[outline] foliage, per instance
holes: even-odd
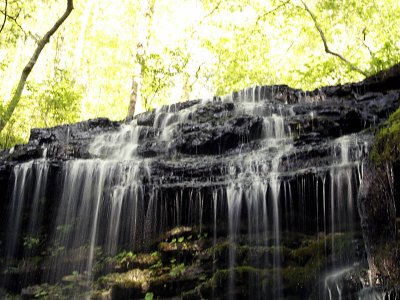
[[[172,266],[169,274],[170,274],[171,277],[177,277],[182,276],[186,269],[186,267],[184,263],[176,264],[175,265],[175,261],[173,264],[172,262]]]
[[[180,47],[175,49],[163,49],[163,53],[150,53],[140,58],[139,62],[142,67],[142,82],[143,82],[141,90],[142,100],[142,104],[146,110],[148,110],[160,103],[164,103],[166,98],[171,97],[167,92],[174,84],[174,77],[184,72],[186,66],[187,66],[189,58],[187,54]]]
[[[148,292],[147,294],[146,292],[145,299],[146,300],[153,300],[154,298],[154,294],[150,292]]]
[[[57,69],[54,77],[45,80],[39,83],[32,81],[28,82],[26,92],[22,98],[13,116],[0,136],[0,146],[5,148],[11,146],[16,143],[21,143],[27,140],[29,134],[29,130],[34,127],[50,127],[65,123],[77,122],[80,118],[80,107],[82,96],[82,89],[72,78],[68,71]]]
[[[7,10],[7,18],[5,24],[5,26],[1,32],[0,49],[6,48],[11,49],[15,51],[19,40],[22,39],[26,39],[32,36],[32,32],[26,30],[22,24],[32,21],[35,16],[31,13],[37,9],[38,3],[34,1],[25,2],[21,0],[16,0],[14,1],[8,1]],[[0,70],[3,70],[11,62],[12,58],[12,51],[8,51],[4,53],[1,53],[0,66]],[[1,12],[0,14],[2,22],[3,20],[3,9],[4,5],[2,0],[1,4]]]
[[[215,83],[218,88],[217,93],[221,94],[250,85],[272,83],[284,83],[294,87],[312,89],[322,86],[360,80],[361,76],[335,57],[324,52],[322,41],[312,20],[300,1],[273,1],[263,2],[257,1],[243,5],[235,1],[220,7],[213,21],[215,27],[220,29],[216,39],[206,40],[209,50],[217,59],[218,68],[214,69]],[[321,26],[330,48],[344,56],[356,66],[372,74],[400,61],[399,42],[400,31],[394,20],[400,16],[400,7],[397,1],[383,1],[381,6],[374,2],[348,0],[340,3],[328,0],[307,2]],[[209,1],[209,10],[213,7],[214,1]],[[260,74],[264,74],[265,78],[259,78]],[[224,88],[220,88],[225,83]]]
[[[57,284],[55,285],[51,285],[46,283],[39,285],[34,285],[29,287],[32,293],[33,299],[57,299],[61,300],[74,299],[81,299],[88,298],[88,293],[81,287],[75,283],[65,284],[61,285]]]
[[[65,70],[57,69],[54,78],[46,80],[40,84],[32,83],[29,85],[28,90],[30,93],[31,103],[38,107],[35,126],[42,127],[50,127],[64,123],[72,123],[78,121],[80,116],[80,105],[82,97],[82,90],[80,86],[76,84],[69,73]]]
[[[46,45],[54,34],[60,27],[69,16],[73,9],[73,0],[67,0],[67,3],[65,11],[57,20],[45,34],[37,40],[37,44],[28,62],[24,67],[17,85],[15,89],[12,93],[12,97],[8,100],[5,110],[4,108],[0,117],[0,132],[2,132],[14,114],[14,112],[19,103],[26,84],[28,78],[30,74],[41,54]],[[7,12],[7,6],[8,2],[6,0],[6,4],[3,13],[5,17],[1,29],[2,31],[6,22],[8,17]]]
[[[309,89],[359,80],[364,77],[351,69],[346,63],[324,51],[323,43],[314,22],[303,6],[301,0],[233,1],[208,0],[204,1],[178,1],[156,0],[152,17],[147,48],[143,56],[137,54],[137,44],[139,37],[137,23],[140,13],[140,1],[128,1],[85,0],[77,2],[73,14],[66,24],[53,38],[32,71],[31,79],[14,116],[0,137],[0,147],[8,147],[27,141],[30,128],[54,125],[103,116],[113,119],[121,119],[126,116],[135,63],[139,62],[143,69],[141,91],[144,109],[148,109],[165,103],[224,94],[250,86],[283,83],[296,88]],[[373,74],[400,61],[400,28],[397,23],[400,16],[400,3],[396,0],[368,1],[345,0],[340,2],[329,0],[307,0],[307,5],[316,17],[331,50],[342,55],[355,66],[369,74]],[[4,109],[37,42],[56,17],[53,12],[62,11],[65,1],[16,1],[9,1],[8,16],[4,28],[0,35],[0,114],[4,114]]]
[[[38,237],[30,236],[27,236],[23,237],[23,246],[28,249],[30,250],[36,248],[40,243],[40,239]]]
[[[130,264],[136,258],[136,254],[130,251],[124,251],[120,253],[119,253],[115,256],[115,260],[118,265],[125,265],[126,267],[126,269],[128,269]]]

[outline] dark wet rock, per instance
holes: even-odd
[[[4,161],[22,161],[41,157],[45,154],[50,158],[65,160],[71,158],[90,158],[89,145],[98,134],[118,130],[123,123],[135,122],[142,127],[139,138],[138,155],[145,157],[153,157],[159,155],[170,155],[178,152],[191,155],[200,154],[214,155],[224,153],[238,149],[250,151],[256,146],[253,142],[262,136],[262,118],[245,114],[237,109],[239,93],[233,93],[231,98],[233,102],[223,102],[217,98],[210,102],[202,103],[199,99],[163,107],[157,111],[147,112],[117,123],[103,118],[46,129],[33,129],[29,143],[14,147],[12,151],[6,150],[1,153],[0,168],[4,168]],[[294,138],[295,145],[304,145],[315,144],[347,134],[359,132],[381,123],[398,107],[400,100],[400,92],[397,86],[391,83],[395,78],[399,79],[400,75],[392,70],[389,75],[379,75],[359,83],[318,89],[311,92],[304,92],[284,86],[265,86],[255,89],[254,97],[266,102],[271,101],[292,105],[293,116],[289,116],[290,112],[284,112],[288,117],[287,121]],[[179,124],[174,131],[172,140],[168,141],[157,139],[161,131],[156,127],[161,125],[166,115],[156,121],[156,113],[165,114],[187,110],[187,120]]]
[[[200,123],[211,123],[220,125],[227,121],[229,117],[232,117],[232,113],[235,108],[234,104],[230,102],[226,103],[219,101],[213,102],[208,102],[203,105],[199,106],[190,114],[188,119],[195,122]]]
[[[361,82],[359,85],[363,86],[367,90],[372,91],[391,90],[395,90],[399,88],[399,84],[400,64],[397,64],[388,69],[383,70]]]
[[[105,145],[109,152],[93,152],[89,147],[96,137],[105,133],[114,133],[132,123],[140,126],[138,132],[129,131],[120,139],[134,144],[134,160],[118,159],[118,172],[134,167],[139,175],[123,186],[124,193],[136,192],[143,201],[136,201],[137,219],[121,226],[118,248],[119,254],[100,253],[94,273],[96,288],[100,298],[125,299],[145,298],[146,293],[154,293],[154,297],[174,297],[183,293],[186,299],[244,297],[259,299],[266,297],[275,298],[280,293],[290,297],[307,297],[317,289],[316,298],[321,296],[317,283],[325,270],[334,264],[363,259],[364,252],[357,238],[331,233],[332,228],[323,226],[326,218],[340,218],[341,208],[330,201],[333,188],[345,198],[346,190],[336,190],[334,182],[347,181],[358,187],[361,161],[366,157],[374,131],[400,104],[400,88],[393,83],[399,73],[379,76],[360,83],[319,89],[305,92],[284,86],[263,86],[252,90],[253,101],[244,102],[239,99],[245,92],[235,93],[229,98],[215,98],[211,101],[190,101],[168,106],[117,122],[99,119],[45,129],[33,129],[29,143],[0,153],[0,239],[5,241],[6,215],[9,210],[13,167],[22,162],[45,157],[49,167],[46,197],[39,199],[44,205],[42,231],[45,239],[35,254],[53,256],[63,268],[59,281],[64,277],[64,285],[84,289],[71,266],[84,266],[89,247],[62,249],[62,254],[51,252],[48,238],[53,229],[68,163],[96,157],[95,164],[110,153],[118,155],[119,145]],[[397,192],[387,194],[395,185],[383,170],[368,166],[364,172],[365,180],[360,199],[360,210],[370,265],[375,279],[383,283],[397,278],[399,258],[395,250],[400,217],[394,208],[399,206]],[[279,271],[274,264],[277,254],[274,243],[273,222],[273,205],[267,203],[266,232],[258,232],[262,224],[261,218],[252,220],[251,201],[244,201],[234,245],[236,267],[229,271],[232,242],[227,236],[229,232],[229,208],[226,204],[228,184],[240,182],[241,187],[232,186],[231,192],[244,193],[256,180],[266,188],[259,193],[271,195],[271,172],[279,172],[280,187],[279,208],[280,224]],[[33,285],[45,274],[53,271],[52,260],[48,260],[27,279],[27,271],[14,268],[15,274],[10,275],[13,291],[19,292],[23,284]],[[98,242],[103,244],[107,234],[111,201],[108,191],[99,196],[105,203],[98,221]],[[352,296],[361,287],[351,272],[341,283],[346,294]],[[133,207],[123,201],[120,219],[128,219]],[[29,199],[22,215],[24,225],[33,206]],[[271,124],[283,120],[285,134],[280,135]],[[274,277],[278,273],[284,283],[275,295]],[[27,178],[31,185],[26,194],[32,193],[36,172],[31,172]],[[23,292],[29,297],[38,292],[38,287],[32,287]],[[86,165],[81,170],[76,182],[85,181]],[[273,171],[274,162],[270,157],[277,157],[280,153],[278,168]],[[26,250],[20,245],[17,256],[21,258]],[[349,222],[352,226],[360,221],[356,215]],[[104,184],[113,185],[114,178],[109,176]],[[129,231],[134,221],[137,226],[135,232]],[[232,280],[236,288],[228,290]],[[337,138],[350,134],[345,141]],[[393,169],[398,179],[399,167]],[[334,172],[345,166],[345,172]],[[125,231],[135,236],[124,237]],[[113,175],[115,170],[103,169]],[[214,211],[214,199],[219,202]]]
[[[355,95],[346,100],[342,99],[333,98],[328,101],[323,101],[316,104],[298,104],[293,107],[293,110],[296,115],[289,119],[289,122],[292,132],[296,135],[295,142],[300,143],[307,143],[316,139],[333,138],[346,134],[358,132],[376,125],[387,119],[388,115],[396,109],[400,101],[400,93],[397,91],[387,91],[387,93],[368,93],[359,98]]]
[[[44,145],[49,144],[53,142],[64,143],[62,144],[76,143],[80,141],[84,142],[89,139],[93,136],[108,131],[114,131],[118,129],[120,125],[120,122],[116,122],[103,118],[98,118],[73,124],[50,128],[38,129],[32,129],[31,134],[30,140],[31,142],[35,140],[37,141],[38,145]]]
[[[364,175],[363,184],[359,193],[358,205],[365,245],[368,257],[368,261],[373,284],[379,286],[388,284],[392,285],[400,282],[400,244],[398,240],[399,234],[397,231],[399,214],[396,208],[400,205],[399,195],[400,189],[398,184],[396,184],[399,180],[399,166],[388,163],[386,165],[376,166],[372,162],[368,162],[364,168]]]
[[[38,294],[39,296],[42,291],[43,293],[43,288],[39,285],[33,285],[35,286],[30,286],[23,289],[22,288],[21,295],[22,299],[33,299],[38,298]]]
[[[191,100],[184,102],[180,102],[167,106],[163,106],[161,109],[161,111],[166,110],[170,112],[177,112],[194,106],[197,104],[201,103],[201,100]]]
[[[400,288],[398,287],[368,287],[363,289],[358,293],[359,299],[398,299],[400,296]]]
[[[68,125],[64,125],[51,128],[46,128],[40,129],[36,128],[31,130],[31,135],[28,144],[24,145],[18,145],[7,151],[2,157],[3,160],[14,161],[25,161],[31,159],[40,158],[46,156],[51,158],[64,159],[72,157],[89,158],[88,147],[95,136],[108,131],[117,131],[120,127],[120,122],[111,121],[104,118],[99,118]]]
[[[221,154],[230,149],[238,147],[239,145],[261,137],[262,131],[262,118],[258,117],[244,115],[240,117],[235,117],[227,119],[222,125],[218,125],[207,122],[203,122],[197,125],[187,124],[181,124],[180,129],[181,135],[174,141],[179,152],[187,154]]]
[[[162,107],[158,110],[154,110],[147,112],[142,113],[137,115],[133,117],[129,117],[124,121],[128,123],[132,121],[132,120],[136,120],[137,124],[137,125],[144,126],[153,126],[155,121],[155,116],[156,112],[177,112],[191,107],[195,105],[200,103],[200,100],[190,100],[192,101],[181,102],[168,106],[164,106]]]
[[[141,126],[153,126],[155,117],[154,111],[149,111],[151,112],[146,112],[139,114],[133,118],[134,117],[132,117],[126,120],[128,121],[132,121],[134,119],[138,120],[137,121],[137,124]]]

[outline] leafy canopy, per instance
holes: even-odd
[[[189,0],[181,1],[155,0],[146,54],[139,62],[142,67],[141,105],[147,109],[166,103],[225,94],[253,85],[282,84],[309,90],[325,85],[332,85],[361,80],[364,76],[336,57],[325,52],[323,42],[314,22],[301,0],[231,0]],[[98,0],[76,1],[76,7],[68,21],[52,39],[33,70],[22,100],[7,127],[0,138],[0,147],[8,147],[27,140],[32,127],[52,126],[101,116],[119,120],[126,116],[134,71],[137,58],[138,24],[141,1],[120,0],[116,1]],[[313,14],[326,39],[329,49],[343,56],[356,67],[368,74],[373,74],[400,61],[400,2],[396,0],[346,0],[342,1],[326,0],[310,0],[304,2]],[[0,114],[4,110],[17,83],[22,70],[33,50],[38,39],[65,5],[64,0],[50,1],[44,0],[32,1],[10,0],[5,25],[0,35]],[[0,0],[0,20],[4,13],[5,0]]]

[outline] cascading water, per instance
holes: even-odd
[[[116,130],[104,133],[94,138],[88,148],[88,158],[69,159],[53,170],[50,157],[16,164],[10,177],[9,216],[5,257],[16,259],[32,254],[22,251],[21,232],[31,239],[46,233],[46,243],[52,252],[41,266],[41,282],[58,282],[66,275],[77,272],[90,281],[95,280],[95,267],[101,255],[113,256],[122,250],[145,251],[161,236],[175,227],[188,226],[197,230],[200,236],[210,230],[212,253],[211,274],[216,274],[225,267],[228,273],[225,290],[230,299],[245,297],[253,299],[282,298],[289,294],[287,284],[291,270],[305,266],[298,262],[296,247],[308,247],[307,241],[297,241],[298,237],[316,239],[316,260],[311,262],[324,272],[340,267],[348,267],[353,263],[351,255],[336,257],[339,248],[344,246],[341,236],[358,230],[355,199],[362,177],[362,161],[369,149],[362,135],[347,135],[337,138],[302,144],[297,140],[302,128],[296,122],[297,118],[308,118],[312,128],[316,125],[318,113],[308,97],[299,97],[298,102],[287,103],[277,100],[282,93],[279,88],[255,87],[223,98],[194,103],[186,107],[170,106],[159,109],[148,119],[135,119]],[[243,264],[256,270],[245,281],[250,288],[244,295],[240,290]],[[218,245],[224,237],[228,244],[227,265],[218,260]],[[217,134],[211,129],[219,126],[222,133],[214,142],[204,145],[204,141]],[[330,294],[335,275],[328,275],[321,285],[326,283]],[[310,163],[303,163],[301,157],[310,152]],[[243,129],[244,122],[250,122],[249,129]],[[52,218],[44,220],[44,214],[52,214]],[[214,291],[209,297],[217,297],[218,292]],[[308,109],[304,112],[300,109],[303,105]],[[181,142],[185,133],[187,140]]]
[[[7,230],[9,238],[6,249],[6,257],[13,257],[15,251],[18,246],[21,229],[23,214],[25,206],[29,206],[29,224],[26,239],[31,238],[33,239],[40,234],[40,224],[42,220],[41,202],[41,198],[46,190],[48,166],[45,160],[38,160],[37,162],[31,161],[17,165],[13,170],[13,178],[14,184],[11,196],[11,214],[9,215],[8,226]],[[25,186],[31,186],[33,189],[26,189]]]
[[[262,147],[251,155],[243,157],[243,161],[234,161],[233,164],[239,164],[236,176],[231,177],[232,182],[227,188],[227,196],[229,219],[229,230],[230,240],[229,263],[231,271],[229,286],[232,292],[234,289],[234,268],[236,264],[235,259],[236,236],[240,222],[240,212],[242,208],[241,202],[245,201],[246,203],[248,218],[247,226],[249,233],[249,239],[254,235],[262,234],[264,237],[263,246],[268,247],[269,231],[269,216],[272,216],[272,232],[274,252],[272,264],[273,268],[277,270],[281,267],[280,258],[280,235],[281,227],[279,198],[280,188],[279,168],[280,158],[291,149],[293,143],[290,136],[289,131],[285,125],[282,113],[282,109],[279,105],[270,107],[268,111],[263,112],[259,103],[262,100],[260,96],[260,90],[256,87],[240,94],[237,100],[239,102],[238,106],[247,112],[255,114],[260,114],[263,118],[263,124]],[[281,289],[281,277],[278,271],[276,271],[273,279],[274,283],[274,297],[279,298]],[[267,208],[267,201],[271,204],[271,211],[268,217]],[[262,220],[261,227],[258,220]]]

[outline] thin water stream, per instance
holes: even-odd
[[[292,106],[274,100],[273,90],[269,99],[262,96],[259,86],[222,99],[222,103],[231,102],[235,104],[235,113],[262,117],[262,132],[255,149],[230,153],[213,157],[205,155],[194,156],[178,154],[173,147],[181,129],[181,124],[194,122],[193,115],[204,105],[211,101],[204,101],[182,110],[172,107],[162,108],[156,111],[152,128],[137,124],[137,119],[120,127],[119,131],[98,135],[90,145],[92,159],[73,159],[66,161],[58,175],[60,184],[54,197],[54,214],[48,243],[67,253],[72,253],[73,259],[68,260],[66,255],[49,257],[47,263],[51,265],[51,270],[43,275],[43,282],[56,282],[66,275],[76,271],[92,280],[97,255],[100,250],[111,257],[123,249],[142,250],[149,246],[150,241],[164,232],[177,226],[191,226],[199,228],[200,234],[205,227],[212,229],[212,242],[215,248],[224,229],[219,227],[226,219],[227,225],[225,231],[229,244],[228,268],[229,272],[228,288],[231,300],[236,297],[235,291],[237,280],[237,249],[246,243],[242,237],[245,232],[250,245],[273,250],[272,256],[255,259],[261,270],[268,265],[273,272],[273,297],[277,299],[284,296],[285,288],[282,271],[286,266],[281,254],[285,251],[282,240],[290,231],[311,233],[316,236],[331,236],[330,244],[325,240],[324,251],[336,248],[334,235],[339,232],[354,232],[356,220],[355,197],[362,178],[362,161],[367,147],[361,138],[354,136],[346,136],[324,142],[331,154],[329,165],[306,165],[301,169],[288,169],[288,157],[297,151],[288,121],[289,117],[295,115]],[[49,160],[44,158],[19,164],[14,167],[10,182],[12,186],[10,200],[6,257],[14,257],[21,247],[21,231],[28,232],[30,236],[40,235],[41,225],[45,202],[42,198],[50,197],[47,185],[49,173]],[[156,169],[157,164],[170,162],[186,165],[196,170],[196,163],[222,163],[220,177],[210,177],[198,182],[190,178],[182,178],[177,182],[168,182],[168,178],[176,175],[172,172],[159,176]],[[164,143],[168,156],[164,158],[158,156],[143,158],[137,153],[146,135],[152,133],[152,143]],[[23,222],[23,211],[29,201],[29,222]],[[332,294],[332,275],[326,279],[328,290]],[[260,299],[264,298],[264,292],[260,291],[252,295]],[[174,188],[173,197],[168,191],[170,186]],[[308,220],[310,214],[315,214],[315,220]],[[217,265],[213,264],[213,272],[217,271]],[[330,260],[335,262],[334,251]]]

